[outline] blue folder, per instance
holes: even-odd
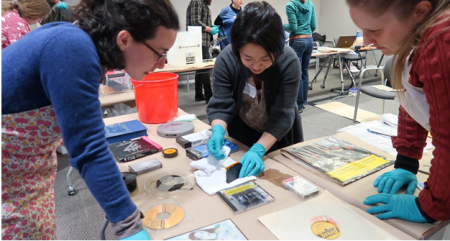
[[[143,136],[148,136],[147,131],[147,129],[140,121],[136,120],[132,120],[134,121],[129,121],[105,126],[106,135],[105,133],[105,135],[108,143],[111,144],[124,141]]]

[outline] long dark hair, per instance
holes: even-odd
[[[280,16],[270,4],[264,1],[258,1],[247,4],[241,13],[239,13],[230,31],[232,48],[233,52],[237,58],[241,61],[239,49],[244,45],[248,43],[253,43],[262,46],[270,56],[272,63],[283,53],[285,42],[285,37],[284,30]]]
[[[163,26],[169,29],[179,30],[179,23],[178,16],[173,6],[169,0],[82,0],[75,10],[75,19],[78,20],[80,28],[90,35],[97,49],[101,65],[108,69],[123,69],[125,65],[122,53],[117,44],[117,35],[120,31],[127,30],[136,41],[143,41],[155,37],[158,26]]]

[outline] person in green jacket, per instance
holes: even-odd
[[[295,51],[299,59],[301,66],[301,75],[298,94],[297,97],[297,103],[299,112],[302,113],[307,100],[309,78],[308,71],[310,61],[313,48],[313,41],[312,34],[316,28],[316,18],[314,4],[309,0],[292,0],[286,4],[286,12],[289,24],[283,24],[286,31],[290,32],[289,39],[289,44]]]
[[[49,14],[43,19],[41,23],[42,25],[53,22],[60,21],[71,22],[71,24],[74,20],[73,17],[73,13],[72,9],[70,9],[67,3],[63,0],[47,0],[48,3],[51,8],[51,10]]]

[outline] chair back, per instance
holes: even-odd
[[[391,84],[391,80],[390,82],[391,76],[390,77],[392,63],[393,59],[393,56],[389,56],[386,60],[385,64],[383,68],[383,71],[386,85],[390,87],[392,87]]]

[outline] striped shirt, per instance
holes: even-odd
[[[188,28],[188,26],[202,26],[202,46],[209,47],[213,37],[209,32],[204,32],[205,28],[212,26],[211,16],[211,12],[207,4],[202,0],[191,0],[188,6],[186,13],[186,31]]]

